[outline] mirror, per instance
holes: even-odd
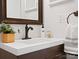
[[[3,5],[2,3],[3,7],[2,9],[4,10],[3,14],[4,16],[5,22],[12,24],[42,24],[43,22],[43,1],[41,0],[2,0]]]
[[[25,19],[34,20],[38,20],[38,0],[7,0],[7,18],[16,18]]]

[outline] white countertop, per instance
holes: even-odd
[[[64,43],[64,39],[50,38],[52,39],[46,38],[33,38],[35,39],[22,40],[17,40],[13,43],[0,43],[0,48],[1,48],[17,56],[29,53],[43,49],[44,49],[56,46]]]

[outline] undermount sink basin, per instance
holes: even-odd
[[[31,39],[21,40],[17,40],[13,43],[0,43],[1,48],[17,56],[24,54],[29,53],[43,49],[44,49],[58,45],[63,44],[64,43],[64,39],[50,38],[52,39],[46,38],[35,38]]]

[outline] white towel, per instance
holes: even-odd
[[[71,25],[73,24],[69,24],[67,30],[66,34],[67,33],[66,37],[74,39],[75,37],[75,39],[78,38],[78,25],[77,24]]]
[[[72,24],[70,23],[67,28],[67,32],[65,33],[67,33],[65,43],[65,50],[63,50],[67,53],[76,54],[78,54],[78,23],[74,23]],[[76,20],[75,18],[74,20]]]

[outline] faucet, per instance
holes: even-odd
[[[21,38],[24,40],[25,39],[31,39],[28,35],[28,33],[30,29],[33,30],[33,28],[32,27],[28,27],[28,25],[26,25],[25,28],[25,38]]]

